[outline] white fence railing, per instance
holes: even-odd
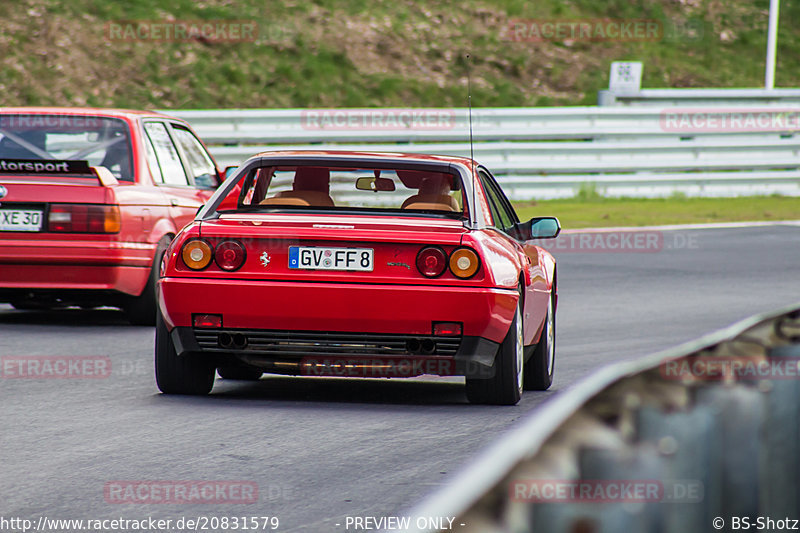
[[[637,91],[624,91],[604,90],[598,91],[598,103],[602,106],[614,105],[635,106],[679,106],[700,105],[704,106],[781,105],[795,105],[800,104],[800,89],[782,88],[775,89],[753,88],[721,88],[717,89],[697,88],[681,88],[679,89],[641,89]]]
[[[474,157],[493,171],[513,199],[569,197],[584,183],[592,183],[600,192],[613,196],[666,196],[677,192],[692,196],[728,196],[777,193],[800,196],[800,135],[800,105],[762,106],[696,106],[688,107],[654,107],[485,108],[473,110]],[[166,111],[191,123],[222,165],[236,164],[259,151],[286,149],[333,149],[469,155],[467,109],[389,109],[375,109]]]

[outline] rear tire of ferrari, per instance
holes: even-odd
[[[9,302],[14,309],[19,310],[36,310],[40,311],[52,309],[52,306],[45,304],[40,304],[36,302],[21,300]]]
[[[524,379],[524,390],[537,390],[541,391],[549,389],[553,381],[555,361],[555,312],[553,299],[551,295],[540,340],[534,348],[534,353],[525,364]]]
[[[235,366],[226,366],[217,368],[217,373],[224,379],[229,380],[252,381],[257,381],[261,378],[263,374],[260,370]]]
[[[523,346],[522,296],[520,296],[515,314],[508,332],[500,346],[492,370],[492,375],[489,379],[466,378],[466,391],[469,402],[475,404],[508,405],[516,405],[521,398],[523,387],[524,358]]]
[[[165,236],[158,242],[153,262],[147,283],[141,295],[134,297],[129,297],[124,305],[124,310],[130,323],[134,325],[151,326],[155,325],[157,311],[156,288],[159,276],[159,272],[163,256],[171,241],[170,236]]]
[[[155,375],[157,384],[160,391],[166,394],[197,395],[206,395],[212,390],[214,381],[215,367],[204,358],[200,356],[178,356],[162,315],[158,312],[156,317],[155,348]]]

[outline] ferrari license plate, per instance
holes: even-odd
[[[37,232],[41,230],[43,217],[42,211],[38,210],[8,209],[0,209],[0,231]]]
[[[365,248],[344,248],[310,247],[293,246],[289,248],[289,269],[325,270],[356,271],[373,271],[374,265],[374,250]]]

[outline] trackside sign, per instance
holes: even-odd
[[[59,160],[33,160],[11,159],[0,159],[0,174],[91,174],[91,170],[87,161]]]

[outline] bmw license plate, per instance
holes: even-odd
[[[41,230],[43,217],[41,210],[7,209],[0,209],[0,231],[37,232]]]
[[[291,246],[289,250],[289,269],[359,271],[373,271],[374,265],[374,250],[365,248],[340,248]]]

